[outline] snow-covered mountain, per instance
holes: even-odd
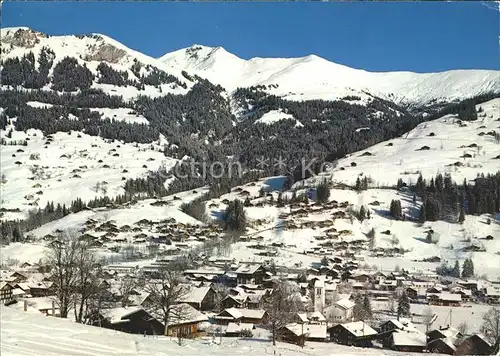
[[[364,92],[402,103],[427,104],[433,101],[451,101],[493,91],[500,91],[500,72],[489,70],[455,70],[437,73],[388,72],[382,73],[370,72],[352,68],[332,62],[314,55],[297,58],[255,58],[244,60],[228,52],[222,47],[209,47],[198,45],[193,46],[166,54],[158,59],[173,69],[179,68],[206,78],[214,83],[219,84],[231,91],[239,87],[247,87],[261,85],[266,86],[268,92],[294,100],[322,99],[327,100],[337,99],[350,95],[365,96]]]
[[[162,71],[166,71],[184,83],[185,87],[170,83],[163,83],[158,86],[146,85],[142,91],[131,85],[126,85],[119,88],[110,84],[94,82],[92,87],[123,96],[124,99],[131,99],[140,94],[153,97],[168,94],[185,94],[193,84],[193,83],[182,76],[180,69],[172,68],[151,57],[129,48],[117,41],[107,36],[99,34],[51,36],[41,32],[25,27],[0,28],[1,48],[2,61],[6,61],[10,58],[19,58],[31,52],[37,62],[43,47],[49,49],[54,53],[53,64],[50,74],[51,75],[55,65],[66,57],[77,58],[78,64],[86,66],[94,75],[98,75],[98,65],[103,62],[116,71],[126,72],[129,80],[138,80],[138,73],[132,70],[134,64],[138,62],[141,66],[139,75],[147,76],[153,68]],[[38,63],[34,62],[36,68]]]

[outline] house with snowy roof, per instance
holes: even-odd
[[[330,336],[330,340],[343,345],[362,347],[372,347],[372,340],[377,336],[377,332],[367,324],[362,321],[358,321],[349,323],[338,324],[327,329]]]
[[[92,320],[91,325],[107,328],[133,334],[159,335],[163,335],[164,331],[164,326],[161,322],[142,307],[117,307],[119,308],[103,309],[97,314],[89,315],[90,320]]]
[[[258,309],[246,309],[228,308],[213,317],[218,325],[227,325],[231,322],[235,322],[250,323],[258,325],[266,323],[267,314],[264,310]]]
[[[324,342],[328,341],[327,325],[307,324],[296,323],[292,323],[284,326],[279,329],[278,333],[280,341],[301,345],[306,341]]]
[[[201,324],[208,321],[208,318],[202,313],[186,303],[181,303],[174,306],[173,309],[172,316],[168,324],[166,335],[175,337],[180,336],[184,338],[195,338],[206,335],[200,329]]]
[[[186,294],[181,298],[180,302],[189,304],[196,309],[202,311],[208,311],[214,309],[215,299],[215,293],[214,289],[210,286],[202,286],[198,287],[192,286],[185,286]]]
[[[335,323],[343,323],[352,320],[353,315],[353,311],[355,304],[354,302],[347,298],[343,298],[335,302],[329,306],[324,309],[324,314],[329,321]]]
[[[266,276],[266,270],[262,265],[258,264],[241,264],[235,272],[237,276],[237,284],[261,284],[264,280]]]

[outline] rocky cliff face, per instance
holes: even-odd
[[[6,31],[2,30],[1,33],[2,49],[2,53],[7,53],[14,46],[19,47],[32,48],[40,42],[40,38],[45,38],[49,37],[46,34],[26,28],[19,28],[17,29],[9,29]]]

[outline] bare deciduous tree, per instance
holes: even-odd
[[[171,270],[161,269],[158,273],[157,278],[147,281],[145,285],[145,289],[149,294],[150,308],[152,312],[160,316],[165,326],[165,334],[167,334],[169,323],[172,320],[179,320],[186,317],[185,312],[182,308],[176,307],[184,297],[186,297],[189,292],[187,288],[182,283],[180,273]]]
[[[121,306],[123,307],[127,306],[131,303],[130,302],[129,298],[133,289],[137,287],[138,283],[135,279],[129,276],[126,276],[121,279],[118,289],[121,297]]]
[[[458,325],[457,329],[461,334],[465,336],[468,332],[468,325],[467,321],[463,321]]]
[[[215,292],[214,301],[214,306],[215,310],[219,312],[222,311],[222,302],[224,299],[229,293],[229,288],[226,286],[222,284],[218,283],[212,285],[212,289],[213,288]]]
[[[94,296],[100,292],[100,286],[101,268],[97,262],[96,254],[94,252],[90,247],[88,242],[78,241],[75,246],[76,250],[75,269],[76,267],[76,281],[73,298],[74,303],[75,319],[78,322],[82,322],[85,315],[88,314],[90,301]]]
[[[73,297],[75,287],[77,283],[78,275],[75,267],[77,264],[78,240],[73,232],[67,231],[60,234],[59,239],[53,241],[49,246],[46,264],[51,267],[50,278],[53,283],[54,281],[56,295],[55,302],[59,309],[61,318],[67,318]]]
[[[53,241],[49,246],[47,254],[46,264],[50,267],[50,280],[54,283],[56,292],[55,303],[58,307],[62,318],[67,318],[70,308],[74,308],[76,322],[82,322],[89,309],[89,303],[98,294],[102,292],[100,285],[100,268],[97,262],[96,256],[87,242],[78,240],[79,235],[76,231],[68,230],[61,233],[58,239]]]
[[[428,333],[431,326],[435,320],[435,316],[430,307],[427,307],[424,311],[422,317],[422,321],[423,323],[426,327],[426,333]]]
[[[301,310],[303,307],[300,297],[300,293],[298,291],[290,282],[285,281],[277,284],[273,290],[272,294],[264,299],[264,308],[267,313],[268,322],[271,327],[273,345],[275,345],[279,335],[279,330],[284,326],[291,322],[294,314]]]
[[[481,332],[488,338],[490,342],[494,343],[496,348],[498,349],[498,345],[500,342],[500,308],[494,307],[487,311],[483,316],[483,323],[481,327]]]

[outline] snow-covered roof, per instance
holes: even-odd
[[[204,286],[198,287],[188,286],[186,287],[187,293],[182,299],[181,297],[181,302],[188,303],[201,303],[211,288],[210,286]]]
[[[192,307],[188,304],[184,303],[181,303],[173,306],[172,310],[173,310],[171,318],[168,325],[175,325],[191,323],[196,323],[201,322],[208,321],[208,319],[204,314]]]
[[[426,346],[426,335],[418,331],[412,331],[396,330],[392,335],[393,343],[394,345],[405,346]]]
[[[375,330],[368,325],[362,321],[358,321],[349,323],[343,324],[341,324],[344,328],[357,337],[366,336],[376,335],[377,333]]]
[[[109,319],[110,323],[114,324],[116,323],[120,323],[124,321],[127,321],[127,317],[137,312],[144,310],[142,307],[132,306],[134,307],[120,307],[108,309],[105,309],[101,310],[101,314],[106,318]]]
[[[284,326],[295,335],[300,336],[304,334],[309,338],[322,339],[326,339],[327,335],[327,329],[326,325],[320,325],[310,324],[304,325],[296,323],[292,323]]]
[[[462,297],[461,294],[457,294],[445,292],[441,292],[443,293],[428,293],[427,296],[428,298],[434,296],[436,296],[439,300],[448,301],[454,301],[458,302],[462,301]]]
[[[239,266],[239,268],[234,272],[237,274],[253,274],[262,266],[259,264],[243,264]]]
[[[355,305],[356,304],[352,301],[348,299],[344,298],[345,299],[341,299],[334,303],[338,306],[344,309],[349,309],[354,307]]]
[[[226,311],[224,312],[228,313],[236,319],[243,318],[260,319],[264,316],[265,312],[264,310],[257,309],[229,308],[224,310]]]

